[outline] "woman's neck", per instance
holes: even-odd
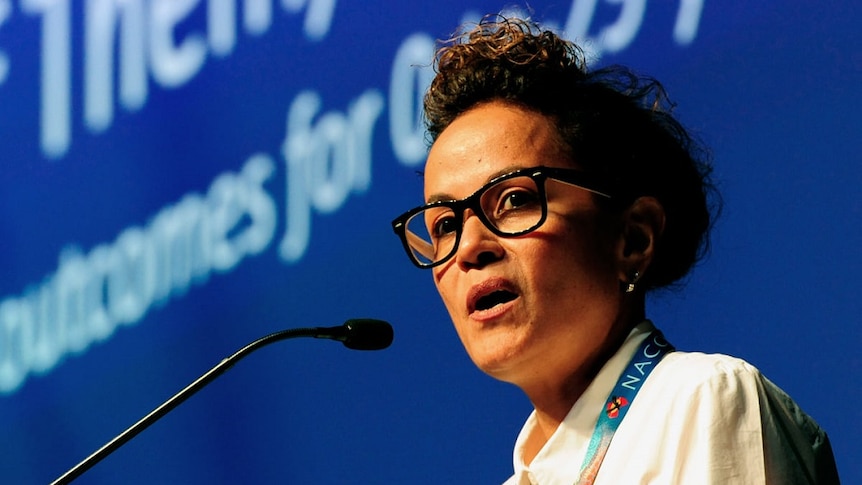
[[[580,398],[605,364],[620,348],[634,327],[645,318],[642,306],[639,311],[632,312],[630,317],[620,319],[621,324],[615,325],[600,350],[588,365],[574,370],[557,381],[544,380],[536,382],[531,386],[522,386],[522,389],[530,399],[535,409],[536,425],[525,442],[523,459],[525,464],[529,465],[566,417],[574,405]]]

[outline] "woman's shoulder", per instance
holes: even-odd
[[[755,366],[740,358],[722,354],[711,354],[699,352],[690,352],[676,351],[668,354],[657,366],[655,371],[661,378],[692,385],[699,385],[712,380],[746,382],[759,382],[765,380],[765,376]]]
[[[742,359],[722,354],[709,354],[697,352],[672,352],[665,357],[644,385],[644,391],[673,401],[672,407],[679,413],[684,409],[702,418],[718,421],[745,419],[758,416],[762,424],[772,427],[781,422],[785,422],[784,432],[791,428],[795,428],[805,442],[817,437],[822,438],[823,431],[798,405],[790,396],[765,376],[753,365]]]
[[[648,420],[662,421],[661,414],[666,415],[661,429],[678,428],[681,435],[686,435],[692,429],[710,430],[710,443],[720,442],[727,445],[751,449],[764,454],[763,459],[769,469],[767,475],[773,478],[775,483],[838,483],[832,451],[826,434],[812,418],[805,413],[791,397],[766,377],[753,365],[742,359],[726,355],[676,351],[669,354],[659,363],[644,385],[641,411]]]
[[[739,409],[744,406],[752,410],[762,408],[762,404],[767,402],[780,403],[795,407],[789,397],[777,386],[764,376],[758,368],[743,359],[727,355],[677,351],[669,354],[657,365],[653,373],[644,385],[644,393],[657,393],[665,397],[672,397],[678,406],[685,406],[687,402],[701,409],[705,406],[712,405],[721,408],[727,405],[732,409]]]

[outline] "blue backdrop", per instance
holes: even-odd
[[[0,0],[0,483],[45,483],[55,478],[240,346],[270,332],[290,327],[333,326],[355,316],[391,320],[396,340],[387,351],[364,353],[321,341],[289,341],[258,351],[82,477],[80,483],[499,483],[511,473],[511,445],[531,406],[517,389],[486,377],[473,367],[457,340],[428,274],[412,268],[390,228],[391,217],[422,202],[420,169],[426,152],[416,104],[428,79],[434,40],[502,5],[490,1],[337,2],[333,0]],[[621,62],[660,79],[678,105],[678,116],[711,146],[726,207],[715,231],[711,257],[692,274],[685,289],[653,296],[648,312],[679,349],[728,353],[751,361],[788,392],[830,433],[843,481],[862,484],[860,433],[860,258],[862,206],[859,199],[862,63],[859,7],[851,0],[815,6],[799,0],[754,2],[610,0],[533,1],[534,18],[588,44],[595,65]]]

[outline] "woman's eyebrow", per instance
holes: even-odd
[[[442,201],[452,201],[457,200],[452,196],[448,194],[442,193],[440,194],[436,194],[432,195],[426,200],[426,204],[429,204]]]
[[[490,174],[485,180],[481,187],[483,187],[493,180],[499,177],[524,168],[526,168],[520,165],[511,165],[498,170]],[[442,201],[450,201],[457,200],[454,196],[444,193],[432,194],[427,200],[426,204]]]

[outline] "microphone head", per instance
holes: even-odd
[[[381,350],[386,348],[392,343],[394,335],[393,329],[391,325],[385,321],[374,319],[352,319],[345,322],[343,326],[346,332],[342,342],[348,348],[356,350]]]

